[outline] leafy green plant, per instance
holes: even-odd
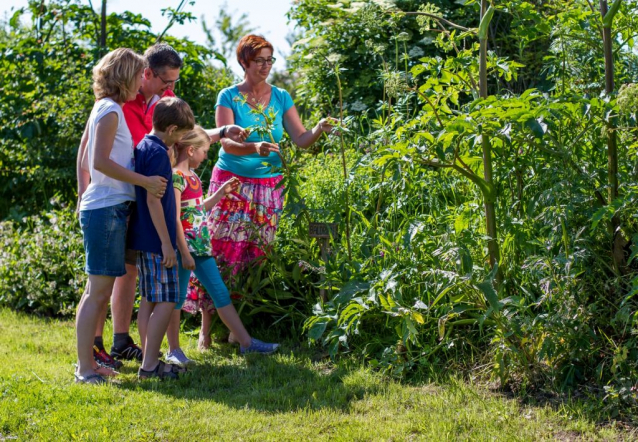
[[[11,18],[6,32],[0,34],[0,65],[5,73],[2,82],[3,99],[0,105],[0,220],[9,217],[16,220],[49,207],[49,201],[57,194],[66,203],[75,202],[75,161],[76,151],[94,100],[91,90],[91,70],[103,49],[109,50],[119,47],[129,47],[141,53],[157,39],[150,31],[150,22],[142,16],[128,12],[109,14],[106,18],[108,33],[106,49],[100,46],[101,18],[87,5],[75,0],[61,0],[46,3],[30,1],[28,7],[18,9]],[[200,124],[211,128],[214,124],[214,110],[210,105],[210,97],[233,83],[234,79],[229,71],[213,68],[208,61],[214,56],[214,51],[186,40],[166,35],[162,38],[183,55],[185,62],[175,93],[189,102]],[[29,13],[33,24],[24,27],[19,19]]]
[[[59,201],[51,203],[57,208],[51,211],[25,218],[22,222],[8,221],[0,223],[0,238],[2,238],[2,251],[0,255],[0,305],[15,309],[48,316],[68,315],[73,314],[83,292],[86,279],[84,271],[84,254],[82,238],[75,212],[72,208],[60,206]]]

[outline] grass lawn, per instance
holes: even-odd
[[[614,427],[597,427],[576,404],[556,410],[548,407],[523,406],[518,402],[460,382],[451,381],[441,385],[404,385],[358,367],[336,366],[326,361],[313,362],[309,351],[298,346],[284,345],[282,353],[269,357],[255,355],[240,357],[230,345],[219,345],[203,355],[196,351],[196,337],[186,334],[181,337],[184,350],[199,363],[178,381],[138,381],[136,377],[137,363],[126,363],[117,381],[105,386],[76,385],[73,381],[74,345],[74,327],[71,321],[45,320],[0,309],[0,440],[137,440],[141,441],[258,440],[538,440],[546,439],[583,440],[631,439],[636,436]]]

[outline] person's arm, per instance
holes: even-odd
[[[207,212],[209,212],[224,196],[237,190],[241,183],[237,177],[233,177],[221,185],[213,195],[204,200],[204,205]]]
[[[177,246],[181,256],[182,264],[182,268],[190,270],[195,270],[195,262],[190,253],[185,237],[181,220],[181,190],[174,186],[175,197],[176,201],[177,223],[177,228],[176,232],[177,240]]]
[[[168,268],[172,268],[177,262],[176,254],[171,242],[160,198],[155,196],[149,192],[146,199],[150,215],[154,226],[161,240],[162,259],[161,264]]]
[[[143,187],[149,192],[160,197],[164,194],[166,187],[167,180],[159,176],[152,176],[148,177],[137,173],[122,166],[110,159],[110,155],[114,142],[118,125],[118,117],[115,112],[111,112],[100,119],[96,126],[95,153],[93,160],[93,168],[107,176],[114,179]]]
[[[224,138],[228,138],[239,143],[244,142],[249,135],[249,131],[237,125],[232,124],[212,129],[207,129],[205,130],[209,137],[211,143],[217,142],[222,139],[221,135],[222,129],[224,132]]]
[[[77,188],[78,197],[77,204],[78,211],[80,206],[82,195],[86,190],[90,182],[90,176],[88,168],[88,160],[87,149],[86,149],[88,141],[88,123],[87,121],[78,150],[76,162]]]
[[[257,153],[262,156],[266,157],[270,155],[271,152],[279,152],[279,147],[274,144],[266,142],[238,142],[229,138],[223,138],[221,141],[222,146],[226,152],[234,155],[243,156]],[[234,125],[234,115],[232,109],[219,105],[216,109],[216,123],[217,127],[220,127],[228,125]]]
[[[302,148],[306,148],[309,147],[317,141],[324,132],[331,133],[333,129],[333,125],[339,122],[335,119],[330,117],[322,119],[311,129],[309,130],[304,127],[301,121],[296,107],[293,105],[283,116],[284,127],[293,142],[298,146]]]

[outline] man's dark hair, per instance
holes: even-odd
[[[150,69],[155,72],[160,72],[166,69],[178,69],[182,67],[183,63],[177,51],[168,44],[160,43],[161,44],[156,44],[148,48],[144,54]]]
[[[156,105],[153,112],[153,116],[152,120],[154,129],[163,132],[171,125],[176,125],[178,130],[191,130],[194,128],[195,120],[193,113],[189,105],[183,100],[176,97],[163,97]]]

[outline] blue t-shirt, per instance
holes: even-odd
[[[281,168],[282,164],[279,155],[273,152],[267,157],[263,157],[256,153],[243,156],[234,155],[226,152],[220,148],[216,166],[223,170],[245,177],[256,178],[261,178],[279,176],[280,172],[273,172],[272,167]],[[234,124],[247,128],[258,126],[265,126],[264,118],[260,115],[251,113],[252,107],[246,103],[242,103],[243,99],[237,87],[233,86],[222,90],[219,94],[215,108],[221,106],[231,109],[234,115]],[[276,116],[271,134],[276,144],[280,142],[284,131],[283,116],[294,104],[290,95],[286,90],[272,86],[271,98],[266,111],[271,107]],[[245,141],[250,142],[271,141],[268,135],[260,135],[254,130]]]
[[[162,176],[168,180],[167,189],[160,201],[162,206],[166,224],[173,248],[176,249],[176,239],[177,217],[175,195],[173,191],[172,170],[168,153],[168,148],[162,140],[154,135],[146,135],[135,149],[135,172],[147,176]],[[144,187],[135,186],[137,205],[131,216],[129,227],[128,244],[131,249],[160,254],[162,243],[152,220],[147,203],[147,191]]]

